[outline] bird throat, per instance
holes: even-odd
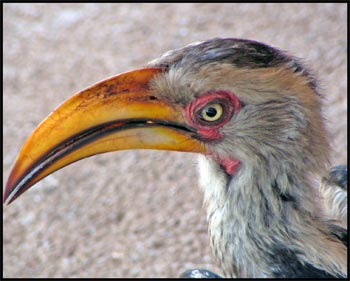
[[[216,161],[225,172],[230,176],[232,176],[236,174],[239,168],[241,163],[239,160],[232,158],[221,158],[214,154],[210,153],[208,153],[207,156],[209,156]]]
[[[227,174],[231,176],[235,174],[240,166],[240,161],[236,159],[232,159],[229,158],[225,159],[221,159],[219,160],[220,166],[224,169]]]

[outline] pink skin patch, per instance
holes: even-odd
[[[231,158],[225,158],[223,159],[218,157],[210,152],[209,151],[206,155],[211,157],[220,164],[220,166],[224,168],[227,174],[232,175],[236,174],[237,171],[240,166],[241,162],[239,160]]]
[[[235,159],[224,159],[220,161],[221,166],[225,168],[226,173],[228,173],[230,175],[234,175],[237,171],[240,165],[240,161]]]
[[[206,93],[190,103],[186,108],[186,112],[190,125],[196,128],[198,133],[203,139],[210,140],[219,140],[224,137],[219,130],[226,124],[231,120],[232,116],[240,110],[242,106],[242,103],[236,95],[229,91],[223,90]],[[211,104],[215,104],[218,103],[223,107],[223,115],[216,121],[211,121],[213,122],[203,120],[200,114],[203,109],[207,106]],[[216,159],[229,175],[235,174],[237,170],[240,165],[240,161],[235,159]],[[213,158],[217,158],[214,154]],[[209,155],[213,155],[210,152]]]

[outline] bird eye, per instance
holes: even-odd
[[[224,110],[222,105],[218,103],[214,103],[216,104],[210,104],[205,107],[201,110],[199,115],[202,120],[209,122],[211,122],[219,120],[223,114]]]
[[[204,94],[200,96],[196,99],[187,105],[186,109],[186,113],[188,118],[189,124],[198,129],[200,134],[207,134],[206,137],[210,134],[209,138],[211,138],[215,135],[219,135],[218,130],[230,121],[234,114],[240,110],[241,106],[241,102],[236,95],[228,91],[219,90],[217,91],[211,91]]]

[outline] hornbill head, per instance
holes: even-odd
[[[343,229],[335,232],[324,221],[309,176],[324,174],[328,158],[329,144],[321,112],[321,98],[314,78],[298,59],[272,47],[255,41],[239,39],[214,39],[168,52],[144,68],[117,75],[96,84],[74,95],[57,108],[36,128],[23,147],[9,177],[4,196],[4,202],[10,203],[34,184],[55,171],[76,161],[96,154],[125,149],[158,149],[200,153],[200,181],[207,207],[211,243],[225,276],[258,277],[314,277],[345,276],[346,266],[345,260],[346,248],[339,240]]]
[[[315,91],[314,79],[297,60],[276,49],[254,41],[238,39],[215,39],[204,42],[192,44],[183,48],[168,52],[159,59],[150,63],[148,67],[121,74],[102,81],[74,95],[53,111],[46,119],[41,122],[24,144],[8,179],[3,202],[10,203],[34,184],[55,171],[80,159],[104,152],[128,149],[156,149],[195,152],[201,153],[214,160],[228,176],[234,175],[241,166],[258,161],[262,158],[279,157],[292,161],[297,153],[304,153],[304,162],[295,164],[309,165],[308,170],[319,169],[320,165],[327,156],[326,136],[319,110],[321,101]]]

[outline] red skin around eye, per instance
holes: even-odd
[[[218,140],[224,137],[219,131],[220,127],[221,128],[230,121],[234,113],[236,113],[241,109],[242,105],[240,100],[236,95],[229,91],[217,91],[213,92],[210,92],[201,96],[189,104],[186,108],[186,114],[191,126],[197,128],[197,133],[205,139],[210,140]],[[224,117],[220,123],[216,123],[212,125],[206,124],[201,123],[198,119],[197,112],[204,108],[207,104],[211,102],[216,100],[220,101],[224,101],[227,106],[224,107],[226,111]],[[240,165],[240,161],[236,159],[228,158],[223,159],[219,159],[210,153],[207,154],[212,156],[216,159],[229,175],[232,175],[236,173]]]
[[[232,93],[228,91],[217,91],[213,92],[210,92],[201,96],[192,102],[186,107],[186,111],[187,117],[189,121],[192,126],[198,129],[198,134],[205,139],[217,140],[223,137],[221,133],[220,135],[219,129],[229,122],[232,117],[234,113],[239,111],[241,107],[241,103],[238,97]],[[215,100],[226,100],[228,112],[225,112],[225,118],[219,124],[211,125],[204,125],[199,122],[196,114],[199,110],[203,108],[209,103]]]

